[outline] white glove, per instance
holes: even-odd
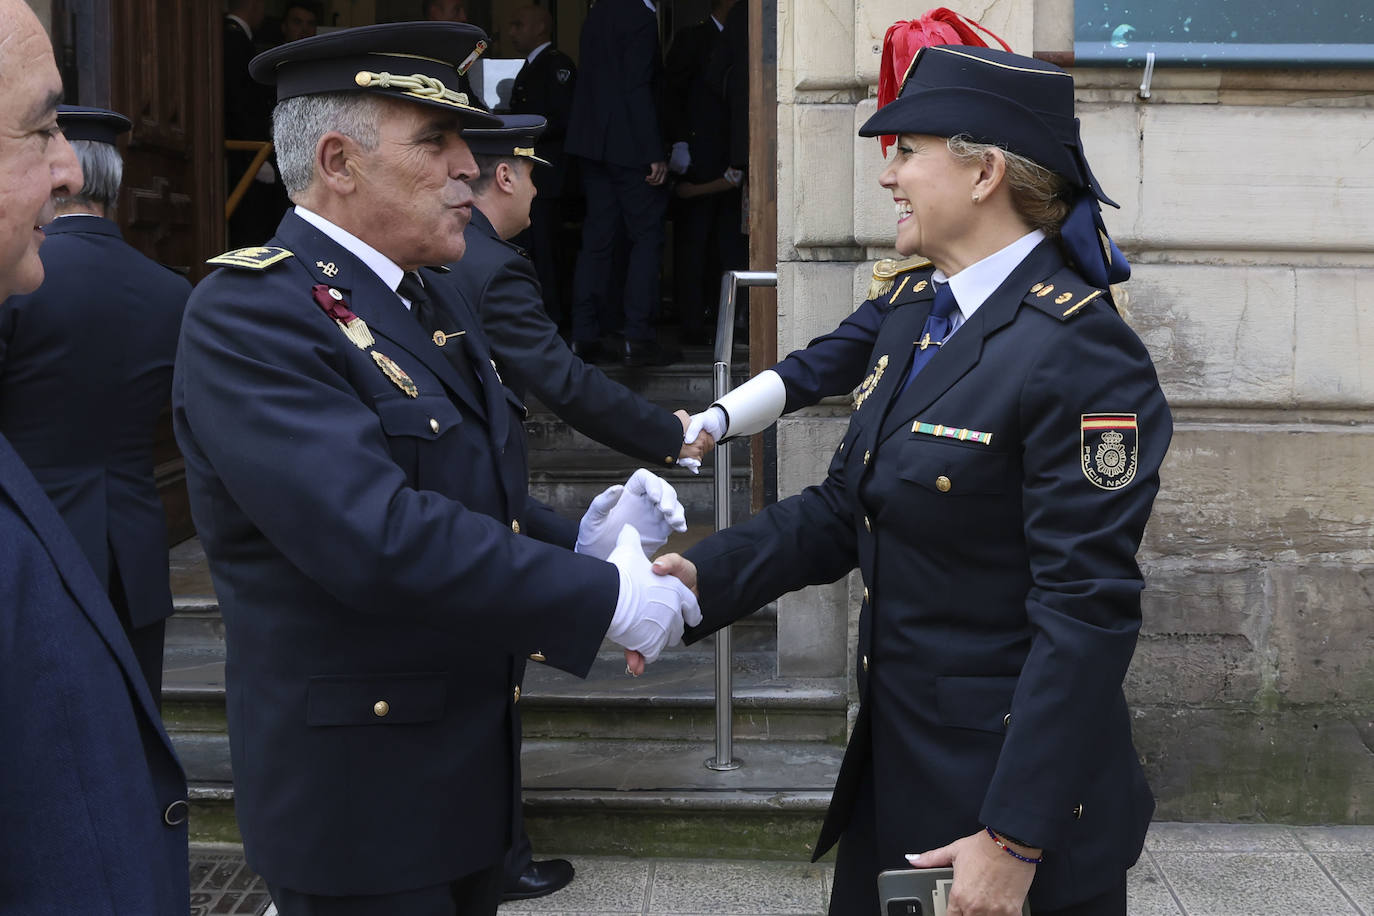
[[[743,171],[735,168],[727,168],[723,175],[726,181],[736,187],[740,185],[744,177]]]
[[[691,162],[691,157],[687,142],[683,141],[678,141],[672,144],[668,162],[669,171],[680,175],[685,173]]]
[[[694,474],[699,474],[701,463],[700,459],[688,457],[684,457],[677,460],[677,465],[690,471]]]
[[[687,528],[684,509],[673,487],[650,471],[642,468],[633,473],[624,485],[612,486],[595,498],[580,522],[575,552],[606,560],[614,549],[623,526],[633,525],[640,534],[644,556],[650,557],[665,544],[671,531],[685,532]]]
[[[649,561],[640,550],[641,534],[631,525],[625,525],[620,532],[614,549],[606,559],[617,567],[620,575],[620,588],[615,613],[605,637],[625,648],[642,653],[647,664],[655,661],[665,646],[680,645],[685,625],[701,624],[702,617],[696,596],[677,578],[655,574]]]
[[[684,438],[686,442],[694,441],[703,430],[718,443],[726,435],[727,417],[724,410],[718,406],[713,405],[704,411],[691,416]]]

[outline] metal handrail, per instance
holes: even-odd
[[[714,383],[714,399],[718,400],[730,391],[730,365],[734,341],[734,322],[737,294],[740,287],[777,287],[777,273],[772,271],[728,271],[723,274],[718,312],[713,369]],[[733,770],[742,766],[742,761],[733,756],[732,640],[731,627],[727,626],[717,631],[715,653],[716,677],[715,716],[716,754],[705,762],[707,768],[719,771]],[[722,442],[715,447],[714,487],[716,531],[730,526],[730,443]]]

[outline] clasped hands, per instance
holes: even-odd
[[[704,431],[700,425],[693,426],[694,416],[688,414],[683,410],[674,411],[674,416],[678,418],[684,429],[684,437],[677,464],[695,474],[699,473],[700,466],[705,456],[714,448],[717,436],[713,436],[709,431]]]
[[[653,571],[648,558],[665,544],[671,531],[686,531],[685,512],[671,485],[645,469],[639,469],[623,484],[609,488],[594,499],[581,521],[575,552],[611,562],[619,571],[620,581],[616,609],[606,635],[638,660],[639,674],[646,663],[656,660],[665,646],[680,645],[685,625],[698,625],[702,618],[695,594],[678,580]]]

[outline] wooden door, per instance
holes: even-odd
[[[108,107],[129,116],[134,126],[120,146],[124,155],[124,177],[116,217],[130,245],[195,282],[207,273],[204,261],[223,250],[225,235],[222,136],[221,12],[219,3],[149,0],[53,0],[53,40],[63,72],[67,103]],[[173,544],[192,534],[184,482],[184,466],[173,440],[169,409],[160,423],[157,447],[157,473]]]

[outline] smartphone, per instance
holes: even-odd
[[[881,916],[945,916],[949,892],[953,883],[953,868],[947,868],[887,870],[878,875],[878,888],[881,907]],[[1023,904],[1022,916],[1030,916],[1029,904]]]

